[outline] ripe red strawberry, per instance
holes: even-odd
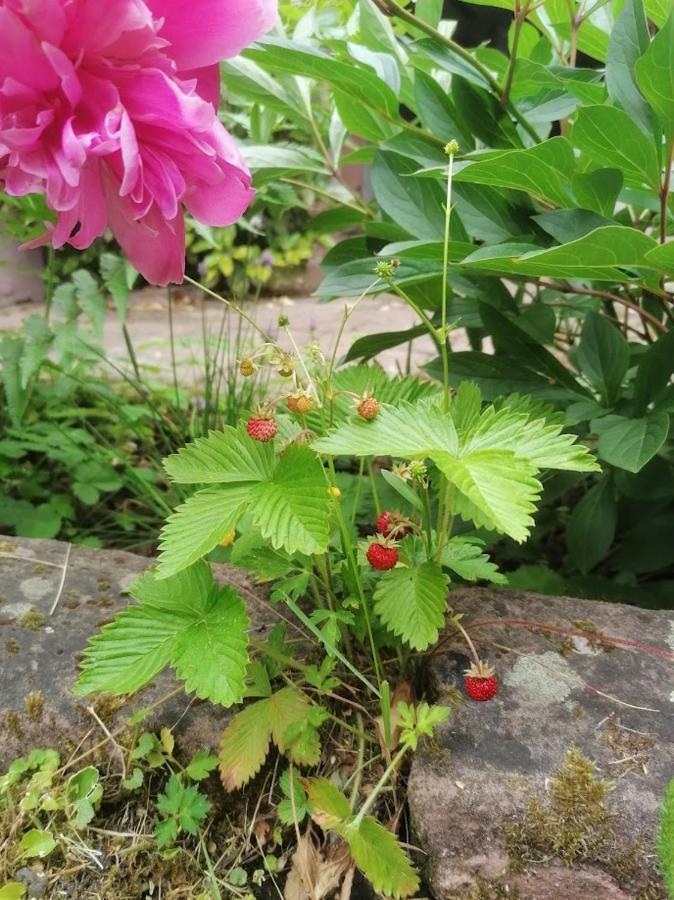
[[[474,664],[464,673],[464,686],[469,697],[474,700],[480,702],[491,700],[497,693],[499,686],[499,682],[493,668],[486,663],[480,661],[478,665]]]
[[[277,424],[274,418],[268,417],[251,417],[247,422],[246,429],[249,436],[255,440],[263,442],[267,442],[273,440],[277,433]]]
[[[360,417],[370,421],[376,418],[380,410],[380,404],[373,396],[365,395],[359,402],[357,406],[357,412]]]
[[[369,544],[366,554],[368,561],[373,568],[382,571],[386,571],[394,567],[398,561],[399,555],[396,547],[391,541],[384,540]]]
[[[411,524],[407,518],[401,513],[397,511],[383,511],[376,520],[376,531],[388,538],[401,539],[411,532]]]
[[[390,522],[390,513],[387,511],[383,511],[378,517],[376,521],[376,531],[381,534],[387,536],[388,529]]]

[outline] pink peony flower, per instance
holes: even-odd
[[[214,226],[228,226],[242,215],[253,197],[249,172],[234,141],[216,117],[219,94],[218,60],[235,55],[274,24],[277,0],[0,0],[0,187],[15,197],[40,191],[57,218],[38,242],[86,248],[109,227],[133,265],[152,283],[182,282],[184,271],[184,206],[199,221]]]

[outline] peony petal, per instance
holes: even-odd
[[[184,0],[146,0],[147,4],[157,18],[163,18],[164,22],[159,34],[171,43],[166,52],[175,60],[179,70],[189,70],[214,64],[224,58],[235,56],[245,47],[271,28],[277,19],[277,0]]]
[[[232,224],[238,220],[249,206],[256,192],[251,188],[250,176],[236,167],[227,165],[218,184],[202,184],[191,186],[187,191],[184,198],[185,205],[194,218],[207,225],[218,227],[224,227]]]
[[[155,206],[141,220],[135,220],[133,208],[129,201],[120,197],[112,176],[107,172],[103,178],[107,200],[108,222],[110,229],[134,268],[150,283],[161,286],[171,283],[182,283],[184,275],[185,253],[185,231],[182,211],[172,220],[166,220]]]
[[[58,78],[43,54],[38,39],[14,13],[5,6],[0,5],[0,85],[9,77],[38,91],[53,90],[58,84]]]
[[[180,72],[180,78],[182,82],[195,80],[196,84],[195,88],[198,95],[212,105],[216,111],[219,107],[220,95],[220,70],[218,65],[214,64],[203,68]]]

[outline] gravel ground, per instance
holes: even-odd
[[[317,339],[326,353],[331,352],[344,305],[353,299],[323,303],[312,297],[276,297],[247,302],[246,309],[265,330],[276,333],[279,313],[287,314],[295,341],[301,347]],[[127,324],[140,364],[162,378],[171,376],[171,341],[167,291],[147,287],[130,295]],[[220,332],[223,308],[217,301],[201,299],[197,294],[175,289],[173,308],[173,330],[176,359],[186,378],[191,368],[196,376],[202,368],[204,338],[214,345]],[[339,351],[344,354],[355,339],[373,333],[404,330],[417,324],[414,315],[398,297],[385,295],[362,301],[348,321]],[[123,365],[129,361],[124,339],[114,308],[106,312],[104,343],[109,358]],[[0,333],[18,330],[25,317],[42,309],[41,305],[31,302],[22,302],[0,308]],[[412,343],[411,364],[414,369],[436,356],[430,337],[423,336]],[[409,347],[404,345],[380,354],[380,361],[390,372],[406,368]],[[468,348],[463,333],[458,331],[452,338],[455,350]]]

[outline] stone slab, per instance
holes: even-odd
[[[77,676],[77,664],[87,640],[133,600],[123,592],[153,560],[125,552],[92,549],[52,540],[34,540],[0,537],[0,770],[15,757],[36,746],[51,746],[67,750],[82,742],[103,740],[105,734],[87,707],[92,707],[112,728],[119,714],[108,704],[101,708],[94,698],[74,697],[71,690]],[[146,727],[177,724],[176,735],[186,753],[202,747],[216,747],[229,713],[211,704],[180,694],[161,706]],[[252,624],[250,632],[262,638],[277,620],[264,603],[262,594],[237,571],[225,566],[213,566],[216,578],[245,588]],[[172,690],[178,684],[169,670],[123,707],[123,715],[149,705]]]
[[[436,741],[425,745],[414,758],[409,785],[409,803],[418,843],[428,855],[427,876],[435,898],[555,900],[665,900],[666,895],[655,871],[654,840],[658,810],[666,784],[674,775],[674,613],[598,602],[483,589],[455,591],[451,598],[482,655],[496,665],[501,684],[497,698],[484,704],[465,699],[461,681],[468,662],[464,645],[455,633],[446,635],[431,663],[431,677],[440,702],[462,697],[459,708],[439,730]],[[594,765],[597,778],[610,780],[614,786],[606,801],[616,846],[601,859],[566,867],[550,847],[547,853],[523,854],[517,836],[537,828],[530,804],[533,797],[545,816],[551,815],[554,778],[574,745]],[[628,645],[602,639],[598,634],[627,640]],[[595,639],[563,632],[595,633]],[[479,622],[498,622],[477,628]]]

